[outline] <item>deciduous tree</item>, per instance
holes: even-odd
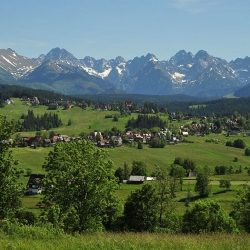
[[[149,184],[145,184],[142,188],[131,193],[126,202],[124,208],[124,221],[126,225],[128,230],[137,231],[137,232],[146,231],[153,231],[157,224],[157,213],[158,201],[155,190],[153,186]]]
[[[247,232],[250,233],[250,187],[246,186],[242,189],[238,190],[237,195],[234,201],[233,202],[233,209],[234,207],[233,217],[236,219],[238,226]]]
[[[117,187],[117,181],[113,171],[113,163],[107,159],[107,153],[104,149],[96,148],[92,142],[84,140],[80,140],[69,143],[60,143],[55,145],[53,149],[49,154],[43,167],[47,171],[43,184],[45,188],[45,193],[44,202],[48,204],[56,204],[60,213],[59,220],[68,221],[67,215],[71,216],[73,211],[75,223],[74,230],[81,232],[104,230],[104,218],[109,218],[115,214],[116,209],[116,205],[114,192]]]
[[[132,168],[131,175],[147,176],[148,174],[147,164],[145,162],[141,161],[133,161],[132,164]]]
[[[198,193],[200,197],[208,197],[211,191],[211,188],[209,184],[210,182],[209,177],[208,175],[203,173],[199,173],[197,176],[197,180],[195,186],[195,192],[197,192]]]
[[[187,209],[183,217],[183,233],[207,233],[216,232],[229,233],[236,232],[237,230],[236,224],[234,220],[226,213],[216,201],[210,200],[200,200],[191,204]]]
[[[162,168],[163,167],[156,166],[157,170],[156,171],[156,185],[155,183],[157,193],[158,201],[158,205],[159,223],[160,227],[169,227],[173,212],[176,206],[176,203],[172,200],[173,196],[171,188],[172,188],[173,182],[173,181],[167,172],[166,169]]]
[[[231,185],[231,182],[228,180],[220,180],[219,183],[220,181],[219,187],[224,188],[226,188],[226,190],[230,190],[229,189]]]
[[[13,160],[12,152],[10,149],[11,145],[9,141],[10,136],[12,135],[20,129],[16,122],[12,121],[8,122],[5,117],[0,115],[0,219],[4,219],[9,218],[21,207],[21,198],[23,194],[24,190],[23,186],[18,180],[22,171],[18,169],[14,163],[18,162]]]

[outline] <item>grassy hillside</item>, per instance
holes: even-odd
[[[0,109],[1,115],[6,116],[9,120],[13,119],[16,120],[20,119],[22,114],[27,114],[29,110],[33,110],[35,115],[41,115],[45,113],[57,113],[60,119],[62,120],[63,126],[52,130],[56,133],[61,134],[66,134],[69,136],[78,136],[82,132],[90,133],[96,130],[98,131],[102,131],[106,129],[111,128],[114,126],[121,130],[124,130],[125,125],[129,117],[120,118],[118,122],[113,122],[111,118],[105,118],[106,114],[111,115],[120,114],[116,111],[110,111],[94,110],[91,108],[84,110],[78,107],[75,107],[69,110],[64,110],[63,107],[59,107],[59,109],[55,110],[48,110],[48,106],[41,106],[37,107],[27,106],[23,105],[23,103],[20,99],[14,98],[15,105],[7,105],[3,108]],[[22,136],[34,136],[35,132],[21,132]],[[71,120],[71,126],[67,125],[69,120]],[[132,114],[130,117],[135,116],[137,114]]]
[[[244,150],[225,146],[226,141],[240,138],[244,140],[247,147],[250,147],[250,137],[236,136],[230,136],[210,134],[204,137],[190,136],[186,139],[193,143],[182,143],[175,145],[167,145],[163,148],[155,149],[144,145],[142,150],[137,149],[137,145],[124,145],[121,147],[108,149],[109,153],[109,157],[114,163],[114,168],[122,167],[125,161],[131,167],[134,160],[146,161],[150,174],[155,170],[155,165],[168,168],[173,162],[175,157],[188,158],[194,161],[201,168],[207,165],[211,171],[211,176],[212,194],[210,198],[218,200],[227,211],[231,211],[231,202],[235,197],[237,189],[242,188],[242,185],[249,184],[250,178],[245,167],[250,167],[249,160],[250,158],[244,155]],[[55,133],[66,134],[70,136],[76,136],[83,132],[89,133],[95,131],[102,131],[115,126],[123,131],[126,123],[129,117],[119,118],[118,122],[113,122],[111,118],[104,118],[107,114],[111,115],[120,114],[115,111],[109,111],[93,110],[91,107],[85,110],[75,107],[70,110],[65,110],[61,107],[57,110],[53,111],[47,110],[47,107],[43,106],[36,108],[24,106],[21,100],[15,98],[15,105],[8,105],[0,110],[2,115],[6,115],[8,119],[19,119],[22,114],[27,114],[28,110],[32,109],[36,115],[40,115],[46,112],[56,112],[62,120],[63,126],[56,129],[52,129]],[[14,158],[19,160],[19,167],[25,171],[29,167],[33,173],[44,173],[42,166],[51,148],[47,148],[39,147],[34,149],[28,148],[14,148],[13,151]],[[223,166],[232,166],[235,171],[241,167],[244,173],[221,176],[213,175],[215,166]],[[188,184],[194,197],[194,192],[195,178],[185,178],[183,186],[183,191],[178,191],[176,201],[186,198],[188,187]],[[30,209],[38,214],[39,210],[34,209],[36,203],[40,200],[41,196],[23,197],[23,206]],[[122,184],[120,188],[117,192],[124,201],[133,189],[141,188],[141,185],[130,185]],[[231,191],[223,192],[219,187],[219,179],[227,179],[232,182]],[[177,211],[181,212],[185,210],[184,202],[177,202]],[[34,136],[35,132],[22,132],[21,136]],[[208,139],[217,139],[219,143],[209,143],[205,141]],[[20,180],[26,185],[28,177],[23,175]],[[172,126],[178,126],[183,125],[181,122],[175,121]],[[72,126],[67,126],[68,120],[72,120]],[[167,120],[167,116],[162,116],[162,119]],[[233,161],[237,156],[238,162]],[[130,115],[136,117],[137,114]]]

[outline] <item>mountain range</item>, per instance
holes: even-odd
[[[11,49],[0,49],[0,84],[12,84],[35,88],[44,89],[69,95],[73,95],[119,93],[136,94],[159,95],[167,95],[182,94],[200,97],[221,97],[233,93],[237,96],[241,97],[250,95],[250,57],[238,58],[229,62],[223,59],[209,55],[206,51],[200,50],[194,56],[192,53],[181,50],[168,60],[159,61],[155,55],[149,54],[126,61],[123,57],[119,56],[114,59],[109,60],[103,59],[96,59],[87,55],[84,59],[78,59],[65,49],[54,48],[45,55],[43,54],[36,58],[29,58],[20,55]]]

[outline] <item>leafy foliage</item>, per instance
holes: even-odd
[[[124,221],[126,226],[128,230],[140,232],[143,231],[154,231],[157,224],[157,210],[158,204],[155,189],[152,185],[145,184],[141,190],[137,190],[131,193],[126,202],[124,208]]]
[[[4,219],[9,218],[14,215],[14,214],[21,206],[21,198],[23,194],[24,189],[22,185],[18,181],[19,178],[22,171],[17,168],[14,164],[12,153],[9,149],[10,149],[11,145],[9,141],[10,136],[14,134],[15,132],[19,130],[19,126],[14,121],[8,122],[4,116],[0,116],[0,219]]]
[[[112,169],[114,164],[109,160],[106,160],[107,156],[107,151],[95,147],[91,141],[80,140],[69,143],[58,143],[49,154],[46,162],[43,166],[47,173],[43,183],[45,190],[45,195],[44,200],[45,204],[56,204],[58,207],[58,219],[55,221],[64,223],[74,221],[75,226],[72,230],[82,232],[97,231],[104,230],[104,221],[112,223],[112,219],[116,212],[116,208],[118,205],[114,192],[117,187],[117,182]],[[63,228],[67,231],[71,230],[72,224]]]
[[[225,175],[228,171],[228,167],[226,166],[216,166],[215,169],[215,174],[218,175]]]
[[[147,164],[145,162],[141,161],[134,161],[133,160],[132,165],[131,175],[146,176],[148,175],[148,171]]]
[[[237,148],[242,148],[243,150],[246,146],[245,142],[241,139],[237,139],[235,140],[234,141],[233,146]]]
[[[229,216],[221,207],[216,201],[210,200],[199,200],[189,206],[186,211],[183,217],[183,233],[209,233],[213,232],[230,233],[237,232],[236,222],[231,218]]]
[[[156,171],[156,188],[158,200],[158,206],[159,222],[159,226],[163,228],[168,228],[171,232],[172,226],[171,228],[172,222],[172,218],[173,212],[176,206],[176,204],[172,198],[173,198],[172,188],[173,184],[173,180],[169,177],[168,172],[164,168],[157,166],[156,165],[157,170]]]
[[[179,157],[176,157],[174,161],[174,164],[181,166],[186,170],[186,174],[191,171],[192,173],[195,170],[196,166],[195,162],[192,160],[188,158],[183,159]]]
[[[149,147],[154,148],[164,148],[166,144],[166,141],[164,139],[154,138],[153,140],[149,141]]]
[[[250,156],[250,148],[246,148],[245,150],[245,154],[246,156]]]
[[[243,189],[239,190],[238,190],[236,198],[233,203],[233,209],[234,207],[233,216],[236,220],[239,227],[249,233],[250,233],[250,215],[249,217],[250,211],[250,187],[246,186]]]
[[[227,191],[230,187],[231,185],[231,182],[228,180],[220,180],[219,183],[220,181],[219,187],[224,188],[226,188]]]
[[[211,187],[209,185],[210,181],[209,180],[209,176],[207,174],[203,173],[198,173],[197,178],[197,180],[195,186],[195,192],[197,192],[198,193],[200,197],[208,197],[211,191]]]

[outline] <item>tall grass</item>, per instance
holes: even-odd
[[[41,250],[46,249],[74,250],[81,249],[95,250],[100,249],[115,250],[119,249],[126,250],[138,250],[142,249],[147,250],[167,249],[180,250],[207,249],[211,250],[234,249],[249,249],[250,237],[244,234],[213,234],[191,235],[174,235],[162,233],[102,233],[78,235],[66,235],[48,228],[41,228],[24,226],[17,229],[11,228],[11,233],[1,231],[0,236],[0,249],[10,249],[27,250],[32,249]]]

